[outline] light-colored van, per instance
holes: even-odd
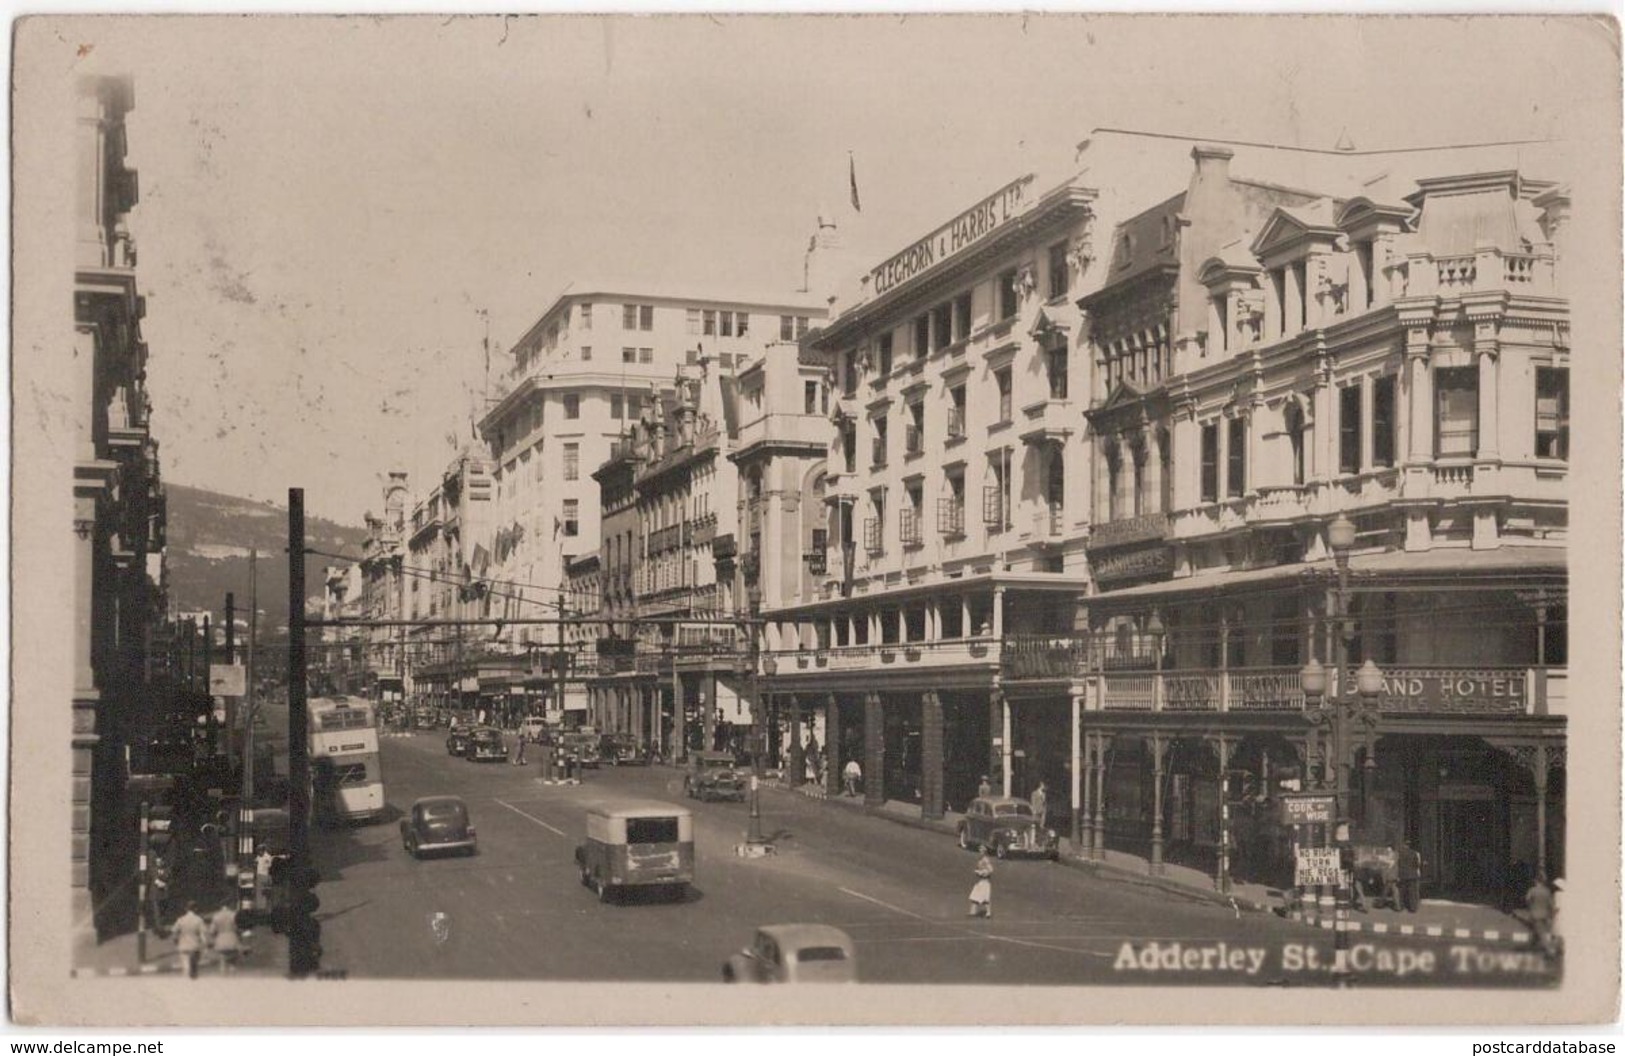
[[[586,837],[575,853],[582,883],[592,889],[601,901],[608,901],[614,891],[652,886],[679,894],[693,881],[695,856],[692,813],[684,807],[657,801],[616,801],[589,807],[586,817]]]

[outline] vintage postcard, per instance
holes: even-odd
[[[1620,64],[1611,18],[743,14],[460,17],[31,17],[14,26],[10,984],[17,1023],[67,1025],[1561,1024],[1617,1017],[1620,883]]]

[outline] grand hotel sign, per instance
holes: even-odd
[[[872,271],[872,284],[875,294],[880,295],[929,270],[986,239],[1021,214],[1029,203],[1029,194],[1034,175],[1028,173],[985,198],[947,223],[890,258]]]

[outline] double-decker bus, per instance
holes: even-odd
[[[312,699],[309,703],[309,746],[312,792],[312,814],[317,821],[330,824],[345,821],[373,821],[382,815],[385,803],[380,764],[376,706],[365,700],[340,696]]]

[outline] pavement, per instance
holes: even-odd
[[[1524,919],[1491,906],[1440,899],[1423,899],[1415,914],[1369,904],[1364,911],[1351,911],[1348,930],[1357,934],[1425,937],[1531,946],[1533,933]],[[1103,859],[1087,859],[1063,836],[1061,864],[1182,896],[1230,906],[1240,912],[1285,914],[1285,892],[1263,884],[1233,878],[1229,894],[1219,892],[1213,875],[1184,865],[1163,862],[1161,875],[1153,875],[1146,857],[1108,849]],[[923,818],[919,805],[895,800],[869,807],[862,798],[828,794],[821,786],[802,785],[792,791],[812,800],[953,837],[962,815],[950,812],[940,819]],[[1302,922],[1304,928],[1334,929],[1331,919],[1313,919]],[[787,785],[775,785],[775,792],[792,792]]]
[[[139,936],[132,932],[100,942],[86,941],[74,949],[71,976],[124,976],[184,973],[185,965],[172,940],[149,932],[145,959],[141,958]],[[287,942],[284,936],[275,935],[267,926],[243,935],[244,951],[235,967],[228,973],[218,955],[206,950],[199,959],[199,977],[227,974],[259,978],[285,975],[287,966]]]

